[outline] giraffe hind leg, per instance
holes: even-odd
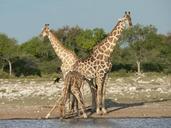
[[[77,100],[79,105],[80,105],[81,110],[83,114],[83,117],[86,118],[87,118],[87,114],[85,112],[85,105],[84,104],[82,95],[79,89],[76,89],[72,90],[72,91]]]
[[[102,87],[103,83],[103,81],[99,76],[96,81],[97,85],[97,95],[96,104],[97,102],[96,112],[99,116],[100,115],[102,114],[101,110],[102,104],[102,97],[103,93],[102,95],[103,91],[102,93],[103,89]]]

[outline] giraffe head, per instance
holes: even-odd
[[[132,22],[130,14],[130,11],[127,12],[126,10],[124,16],[120,19],[118,20],[125,23],[130,27],[131,25],[132,27]]]
[[[45,24],[44,29],[43,27],[42,31],[40,35],[42,35],[44,37],[48,36],[50,29],[49,28],[49,24]]]

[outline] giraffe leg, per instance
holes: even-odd
[[[100,115],[101,114],[100,107],[101,109],[102,99],[102,80],[99,78],[96,79],[97,87],[97,102],[96,113]]]
[[[97,96],[96,92],[97,90],[93,82],[93,80],[89,81],[88,82],[92,96],[92,112],[95,111],[96,105],[96,94]]]
[[[76,100],[75,101],[76,105],[75,103],[76,107],[76,110],[79,117],[80,115],[78,103],[78,100]],[[74,98],[76,99],[76,97]]]
[[[74,94],[72,93],[71,93],[73,97],[73,101],[74,100],[72,104],[72,113],[74,113],[76,111],[79,116],[80,112],[79,114],[78,102]]]
[[[107,85],[108,75],[109,74],[107,74],[104,79],[104,82],[102,86],[102,91],[103,89],[102,94],[102,111],[104,115],[105,113],[106,115],[107,111],[105,107],[105,93],[106,91],[105,86]]]
[[[87,114],[86,114],[84,109],[85,107],[83,100],[83,99],[82,95],[79,89],[74,88],[74,89],[71,90],[75,96],[77,100],[79,105],[80,105],[81,110],[83,114],[83,117],[86,118],[87,118]]]
[[[59,102],[60,106],[60,109],[59,107],[60,113],[59,114],[61,118],[64,118],[65,114],[65,106],[67,99],[68,96],[66,95],[68,94],[64,95],[60,103]]]
[[[62,96],[61,101],[59,104],[60,105],[60,109],[59,107],[60,113],[59,114],[61,115],[59,116],[63,118],[65,114],[65,106],[67,99],[69,96],[69,84],[70,86],[69,81],[70,83],[69,78],[66,78],[64,82],[64,86],[63,90],[61,98]]]
[[[72,93],[71,98],[71,108],[70,110],[73,114],[74,110],[75,103],[76,101],[74,95]]]
[[[58,105],[59,103],[59,101],[60,103],[62,99],[62,95],[59,99],[58,101],[57,99],[57,101],[53,107],[48,113],[45,117],[47,119],[48,119],[50,115]]]

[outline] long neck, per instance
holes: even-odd
[[[118,41],[125,27],[125,23],[121,21],[117,21],[119,22],[117,24],[114,28],[104,40],[99,44],[97,46],[94,50],[96,50],[93,52],[97,54],[95,55],[99,54],[103,54],[108,57],[110,57],[112,52],[113,52],[114,48],[116,45],[116,44]]]
[[[72,53],[73,52],[65,48],[63,44],[61,44],[63,43],[59,41],[53,33],[54,32],[49,31],[48,37],[54,50],[56,54],[62,62],[66,61],[68,58],[67,59],[68,55],[68,54],[73,54],[74,57],[74,54]],[[73,55],[69,55],[71,56]]]

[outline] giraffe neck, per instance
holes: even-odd
[[[104,40],[99,44],[95,48],[93,54],[94,52],[97,57],[99,53],[100,54],[104,54],[106,57],[110,57],[112,52],[113,52],[114,48],[116,45],[116,44],[118,41],[125,27],[125,23],[121,21],[117,21],[119,22],[117,24],[114,28]]]
[[[76,57],[74,53],[68,49],[66,49],[62,43],[63,42],[61,42],[57,39],[53,33],[54,32],[49,31],[48,37],[54,50],[56,54],[62,62],[64,62],[68,60],[68,59],[72,59],[74,57],[75,58]]]

